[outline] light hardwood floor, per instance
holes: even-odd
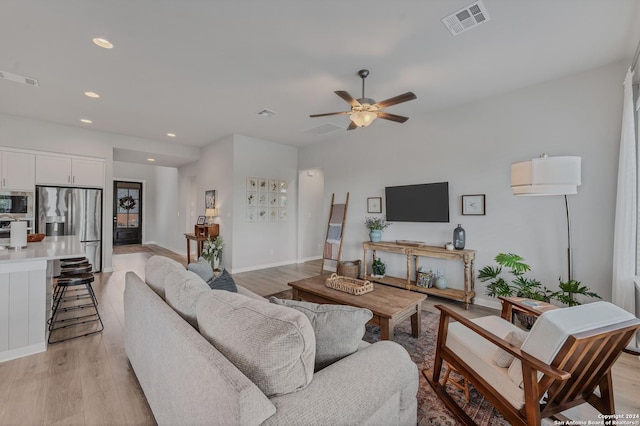
[[[123,332],[124,320],[122,299],[124,287],[124,276],[127,271],[133,271],[143,277],[145,261],[154,254],[167,255],[186,265],[186,258],[156,246],[149,246],[153,251],[139,252],[126,248],[127,254],[117,254],[117,247],[113,259],[115,272],[97,274],[94,286],[100,304],[99,308],[105,327],[102,333],[49,346],[47,352],[11,361],[0,363],[0,425],[92,425],[97,424],[134,425],[155,424],[154,419],[125,354]],[[233,275],[236,282],[264,296],[288,289],[287,282],[319,274],[320,261],[248,272]],[[624,354],[614,368],[614,380],[615,398],[619,413],[630,414],[640,413],[640,360]],[[425,309],[432,310],[435,304],[446,304],[471,317],[498,313],[485,308],[473,306],[466,312],[460,304],[447,302],[442,299],[428,298]],[[594,419],[595,413],[584,411],[579,418]]]

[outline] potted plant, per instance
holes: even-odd
[[[209,236],[203,245],[202,256],[204,259],[210,262],[214,270],[219,269],[220,260],[223,250],[223,241],[221,236],[217,236],[213,241],[210,236]]]
[[[381,278],[385,275],[386,271],[386,265],[384,264],[380,258],[375,258],[372,264],[372,267],[373,275],[379,278]]]
[[[486,266],[479,271],[478,277],[482,282],[490,281],[486,289],[486,294],[493,297],[501,296],[505,297],[514,296],[522,297],[549,303],[554,299],[565,305],[574,306],[581,303],[574,297],[579,294],[590,297],[601,297],[585,286],[581,286],[579,281],[571,280],[564,282],[560,279],[559,291],[552,291],[533,278],[526,278],[522,276],[531,269],[521,256],[511,253],[506,254],[500,253],[495,257],[498,267]],[[536,318],[520,313],[515,314],[521,323],[528,328],[532,326]],[[510,283],[502,277],[503,267],[508,269],[514,277]]]
[[[385,219],[381,217],[365,217],[365,225],[370,231],[369,235],[371,242],[380,242],[382,237],[382,231],[390,225],[390,223],[386,223]]]

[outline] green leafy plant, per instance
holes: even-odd
[[[581,304],[575,296],[580,295],[597,298],[601,298],[600,296],[576,280],[563,281],[559,279],[559,291],[552,291],[533,278],[526,278],[522,275],[531,270],[530,266],[526,264],[521,256],[511,253],[500,253],[494,259],[500,266],[486,266],[479,271],[478,277],[482,282],[490,281],[485,290],[487,295],[493,297],[501,296],[505,297],[514,296],[523,297],[535,300],[549,302],[554,299],[565,305],[572,306]],[[501,276],[504,267],[515,277],[509,282]]]
[[[372,264],[372,268],[374,276],[375,275],[381,276],[385,275],[386,271],[386,266],[382,261],[380,258],[375,258]]]
[[[490,281],[486,289],[486,294],[492,297],[496,297],[500,296],[507,297],[515,295],[541,301],[549,301],[553,294],[550,290],[545,287],[537,280],[533,278],[525,278],[523,275],[531,270],[530,266],[524,262],[524,258],[516,254],[510,253],[500,253],[494,259],[500,266],[486,266],[479,271],[478,278],[483,282]],[[503,268],[509,268],[509,273],[515,277],[509,282],[502,276]]]
[[[380,230],[380,232],[392,224],[386,222],[384,218],[380,217],[366,217],[365,220],[365,226],[370,230]]]
[[[597,293],[593,292],[587,287],[581,285],[581,282],[574,280],[569,280],[564,283],[560,277],[559,279],[559,285],[560,291],[555,292],[553,295],[555,299],[568,306],[574,306],[582,304],[574,297],[577,295],[583,295],[589,297],[602,299]]]

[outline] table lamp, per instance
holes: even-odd
[[[216,208],[208,208],[207,210],[206,208],[205,214],[208,218],[208,224],[213,224],[214,217],[215,217],[218,215],[217,210]]]

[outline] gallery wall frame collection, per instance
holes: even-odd
[[[263,178],[247,177],[246,188],[246,196],[245,200],[246,206],[246,222],[287,222],[288,201],[287,196],[288,184],[285,180]]]

